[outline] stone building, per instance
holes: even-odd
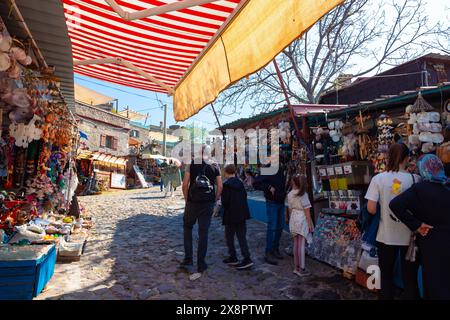
[[[133,121],[130,121],[129,141],[130,149],[130,154],[134,154],[135,150],[130,147],[133,146],[140,147],[144,147],[152,143],[152,140],[149,135],[149,127]]]
[[[162,125],[160,126],[150,125],[146,126],[137,122],[131,121],[130,124],[130,133],[129,131],[130,139],[129,144],[134,146],[138,145],[153,154],[162,154],[163,136],[163,129]],[[174,131],[168,128],[166,136],[166,142],[167,156],[170,156],[171,151],[175,145],[179,140],[179,138],[171,134]],[[134,150],[130,149],[130,154],[134,154]]]
[[[80,136],[80,143],[77,152],[77,164],[78,172],[81,183],[80,190],[84,188],[83,183],[88,185],[89,178],[95,174],[103,189],[116,188],[126,188],[126,169],[129,152],[129,139],[130,123],[129,119],[114,112],[113,113],[112,103],[115,99],[103,95],[99,93],[80,86],[75,86],[75,110],[74,114],[77,119]]]
[[[88,150],[93,152],[98,151],[98,152],[110,154],[114,156],[127,156],[129,152],[128,147],[128,142],[130,127],[129,119],[111,112],[109,112],[98,107],[85,104],[76,101],[75,106],[75,114],[78,119],[79,130],[87,135],[86,144]]]

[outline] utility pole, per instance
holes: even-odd
[[[164,116],[163,133],[163,155],[165,158],[166,154],[166,144],[167,126],[167,122],[166,124],[167,116],[167,104],[164,104]]]

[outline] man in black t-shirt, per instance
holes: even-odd
[[[198,232],[197,269],[199,273],[203,272],[208,268],[205,259],[207,250],[208,232],[215,202],[220,198],[222,190],[222,181],[219,166],[209,161],[205,154],[206,147],[202,147],[203,159],[200,161],[194,161],[189,165],[187,165],[183,181],[183,193],[186,203],[183,221],[184,231],[184,239],[185,257],[180,267],[185,267],[193,265],[193,254],[192,231],[193,226],[198,222]],[[206,190],[196,186],[199,179],[204,183],[212,188],[211,192],[205,192],[205,194],[199,194]]]

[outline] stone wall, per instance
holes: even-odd
[[[135,139],[139,141],[145,145],[151,142],[151,140],[149,136],[149,130],[133,124],[130,124],[130,129],[133,130],[137,130],[135,131],[139,132],[139,137],[132,137]]]
[[[85,117],[92,119],[98,120],[103,122],[128,129],[130,129],[129,119],[105,110],[96,107],[78,103],[75,104],[75,110],[76,114]]]
[[[76,103],[75,110],[77,119],[78,119],[79,130],[86,134],[89,140],[85,141],[90,151],[97,151],[114,155],[115,156],[128,156],[128,144],[130,125],[128,119],[94,107]],[[116,150],[109,148],[100,146],[101,135],[105,135],[113,137],[117,139],[117,146]]]

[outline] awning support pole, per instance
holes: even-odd
[[[218,118],[217,114],[214,107],[213,103],[210,103],[212,109],[215,117],[216,119],[216,120],[217,123],[220,129],[221,125]]]
[[[163,136],[163,155],[165,158],[166,154],[166,150],[167,146],[166,146],[167,126],[167,104],[164,104],[164,119]]]
[[[283,79],[277,63],[275,58],[273,62],[276,72],[280,82],[281,87],[283,91],[287,104],[288,108],[289,108],[292,120],[294,122],[294,126],[296,131],[297,137],[300,142],[302,135],[299,129],[296,117],[293,110]]]
[[[16,20],[20,25],[27,35],[31,41],[31,43],[39,61],[40,62],[42,67],[47,68],[48,68],[47,62],[46,61],[34,38],[19,9],[15,0],[11,0],[10,3],[11,4],[11,8],[14,12],[14,13]]]
[[[216,119],[217,125],[218,123],[219,130],[221,127],[221,125],[215,109],[213,103],[210,103],[212,109]],[[225,141],[225,134],[221,129],[223,137],[224,141]]]
[[[278,77],[290,111],[291,116],[294,123],[295,128],[297,136],[299,143],[303,140],[303,142],[306,146],[308,142],[307,140],[307,131],[309,130],[307,127],[306,117],[302,115],[302,122],[303,130],[302,134],[299,129],[293,109],[292,105],[291,105],[287,91],[283,79],[277,63],[275,58],[273,61],[276,71]],[[307,191],[310,199],[314,199],[314,194],[312,188],[313,184],[311,172],[312,164],[307,161],[305,171],[308,186]],[[312,208],[312,213],[314,217],[314,208]]]
[[[135,12],[130,12],[123,10],[121,6],[114,0],[105,0],[106,3],[123,19],[128,21],[142,19],[148,17],[162,14],[173,11],[176,11],[213,2],[217,1],[219,0],[186,0],[167,4]]]
[[[124,66],[137,73],[148,80],[158,85],[162,88],[166,90],[172,95],[174,94],[174,90],[162,82],[141,69],[129,62],[119,57],[113,58],[92,59],[84,60],[74,60],[74,66],[89,65],[96,64],[110,64],[110,63]]]

